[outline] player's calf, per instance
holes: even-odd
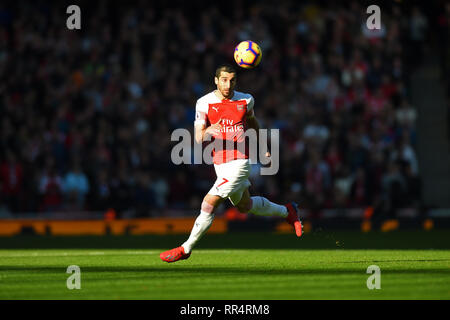
[[[265,216],[277,216],[285,218],[287,217],[288,213],[286,206],[277,204],[272,202],[265,198],[260,196],[252,196],[251,199],[251,208],[248,212],[256,215]]]
[[[251,210],[252,206],[252,200],[250,199],[251,200],[243,203],[240,202],[236,207],[240,213],[247,213]]]

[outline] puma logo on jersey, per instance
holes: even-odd
[[[218,107],[216,108],[217,107],[212,107],[212,109],[214,109],[217,113],[218,111]]]

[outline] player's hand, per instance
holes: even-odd
[[[211,135],[211,136],[215,136],[220,134],[220,130],[222,129],[222,124],[221,126],[222,117],[219,121],[212,125],[208,127],[205,131],[205,133]]]
[[[269,167],[271,163],[271,158],[270,160],[271,155],[270,152],[267,151],[265,154],[266,159],[267,157],[266,161],[263,162],[267,163],[262,165],[264,167]]]

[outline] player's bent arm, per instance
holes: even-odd
[[[252,128],[258,132],[258,131],[260,128],[259,122],[255,116],[253,109],[247,114],[246,119],[247,127],[250,128]]]
[[[220,132],[221,126],[219,122],[221,121],[208,127],[207,128],[205,124],[196,124],[195,127],[194,136],[196,143],[200,144],[201,143],[206,139],[219,134]]]
[[[221,126],[220,121],[221,123],[221,118],[216,124],[210,125],[212,126],[207,127],[207,113],[200,110],[196,110],[196,118],[194,122],[194,127],[195,129],[194,134],[194,138],[196,142],[196,143],[201,144],[207,138],[211,138],[208,136],[213,136],[219,134],[220,132]],[[198,107],[195,108],[198,109]]]
[[[194,135],[195,141],[196,143],[200,144],[202,143],[204,138],[203,137],[205,133],[206,129],[206,125],[204,124],[196,124],[195,127]]]
[[[255,116],[253,109],[247,114],[246,120],[248,129],[249,128],[253,128],[256,132],[257,142],[259,145],[259,136],[258,131],[260,128],[259,122]],[[266,157],[270,157],[270,153],[268,150],[266,153]]]

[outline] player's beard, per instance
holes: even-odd
[[[223,97],[228,99],[232,97],[233,93],[234,90],[232,89],[231,88],[226,91],[224,89],[220,89],[219,87],[219,90]]]

